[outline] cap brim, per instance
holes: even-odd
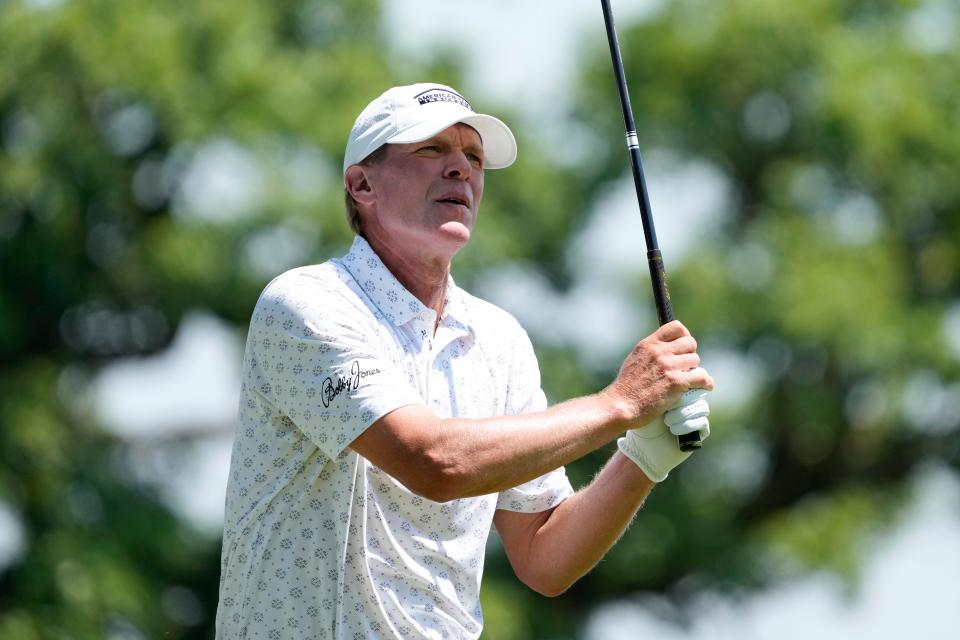
[[[514,162],[517,156],[517,144],[512,132],[506,124],[493,116],[472,113],[464,116],[453,116],[446,118],[435,118],[408,128],[389,139],[386,143],[399,144],[419,142],[427,139],[458,123],[463,123],[475,129],[481,137],[484,154],[484,168],[489,169],[496,169],[508,167]]]

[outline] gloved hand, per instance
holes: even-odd
[[[684,461],[691,454],[680,450],[676,436],[700,430],[701,440],[705,440],[710,434],[708,416],[710,411],[705,397],[708,392],[703,389],[690,389],[683,394],[677,404],[665,413],[662,420],[634,429],[628,430],[625,436],[617,440],[620,451],[629,458],[654,482],[661,482],[668,476],[668,472]]]

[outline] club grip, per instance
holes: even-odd
[[[674,317],[665,270],[660,250],[649,250],[647,255],[653,289],[655,304],[660,325],[673,321]],[[678,437],[679,448],[683,451],[693,451],[702,448],[702,442],[698,430]]]
[[[667,283],[666,275],[661,253],[659,249],[656,249],[647,251],[647,256],[653,290],[655,304],[660,326],[666,324],[675,319],[670,298],[669,289]]]

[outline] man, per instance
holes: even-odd
[[[517,155],[513,134],[499,119],[476,113],[459,93],[443,85],[422,84],[388,90],[361,112],[349,137],[343,166],[348,215],[357,237],[345,258],[289,271],[268,284],[253,313],[245,355],[240,419],[229,479],[217,629],[218,638],[478,638],[482,628],[479,594],[485,544],[493,525],[520,580],[545,595],[559,594],[602,558],[629,523],[653,485],[686,457],[660,419],[664,412],[675,433],[709,432],[705,395],[714,382],[699,365],[695,341],[679,322],[667,324],[635,346],[612,384],[598,394],[547,407],[533,350],[525,332],[509,314],[458,289],[450,275],[451,260],[472,235],[483,191],[485,170],[509,166]],[[574,494],[562,466],[618,438],[619,449],[589,486]]]

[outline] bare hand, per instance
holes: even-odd
[[[616,379],[604,392],[626,410],[626,420],[640,425],[650,423],[676,404],[684,392],[691,388],[714,389],[713,378],[703,369],[699,367],[700,359],[696,352],[697,343],[683,324],[678,321],[673,321],[662,326],[652,334],[638,343],[624,361]]]

